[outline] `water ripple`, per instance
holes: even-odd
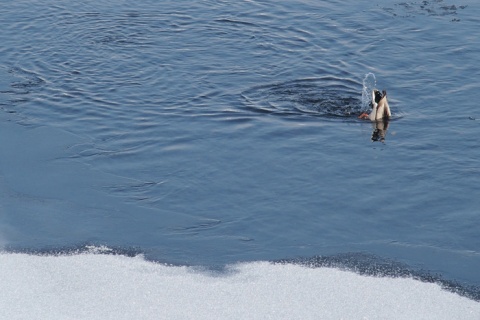
[[[355,116],[362,111],[361,90],[361,84],[353,80],[330,77],[302,79],[273,84],[264,85],[255,87],[242,93],[248,108],[257,112],[285,115],[305,115],[329,117],[351,117]]]

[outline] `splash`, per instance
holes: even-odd
[[[374,74],[373,73],[369,73],[367,74],[366,74],[363,80],[362,99],[362,110],[366,110],[370,109],[371,95],[371,93],[376,86],[376,79]]]

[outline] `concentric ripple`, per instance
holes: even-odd
[[[354,80],[331,77],[317,78],[302,79],[259,86],[250,89],[242,93],[248,108],[258,112],[285,115],[305,115],[329,117],[354,117],[362,111],[361,91],[362,85]]]

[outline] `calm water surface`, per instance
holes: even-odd
[[[183,264],[219,265],[246,260],[266,260],[360,252],[388,258],[468,284],[480,285],[480,162],[480,112],[478,108],[480,71],[479,6],[473,1],[394,1],[280,1],[48,1],[18,0],[4,2],[0,9],[0,100],[2,115],[0,170],[2,243],[8,249],[42,250],[95,244],[138,249],[152,259]],[[378,88],[387,90],[394,117],[386,129],[385,140],[372,142],[373,125],[355,118],[362,109],[362,86],[366,73],[375,74]]]

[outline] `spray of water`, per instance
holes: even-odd
[[[364,78],[363,80],[362,99],[362,110],[366,110],[370,109],[371,95],[372,92],[376,86],[376,79],[374,74],[372,73],[367,73]]]

